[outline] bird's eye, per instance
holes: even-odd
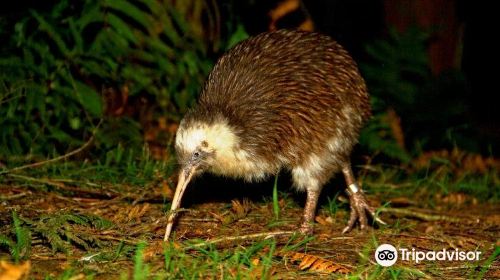
[[[196,158],[198,158],[200,155],[200,153],[198,152],[194,152],[193,156]]]

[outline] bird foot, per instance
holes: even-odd
[[[352,230],[356,222],[358,221],[360,225],[361,230],[368,228],[368,221],[367,217],[366,212],[368,212],[372,219],[377,222],[381,224],[386,225],[386,223],[382,220],[376,216],[375,209],[368,204],[366,198],[364,194],[355,184],[351,184],[348,188],[348,192],[350,201],[350,217],[347,226],[343,229],[342,234],[346,233]]]
[[[313,233],[313,227],[316,208],[319,196],[320,191],[315,189],[308,189],[307,191],[307,195],[306,204],[304,208],[303,218],[299,230],[300,233],[306,235],[312,235]]]
[[[299,233],[300,233],[304,235],[312,235],[313,233],[313,225],[310,223],[303,222],[300,226],[299,229]]]

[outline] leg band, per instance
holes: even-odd
[[[352,196],[353,195],[359,192],[360,190],[360,188],[356,185],[358,184],[354,183],[348,186],[346,192],[347,190],[348,195]]]

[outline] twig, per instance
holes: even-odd
[[[17,199],[23,197],[27,195],[26,191],[21,193],[8,196],[0,196],[0,201]]]
[[[400,214],[405,216],[417,218],[426,221],[440,221],[455,222],[459,222],[462,220],[461,219],[443,215],[425,214],[427,213],[416,212],[415,209],[409,209],[387,208],[381,208],[379,212],[383,212],[395,214]]]
[[[436,237],[427,237],[419,236],[415,235],[415,236],[407,234],[393,234],[393,236],[402,237],[404,237],[412,239],[429,240],[434,241],[438,241],[442,243],[450,243],[440,238]]]
[[[454,270],[465,269],[469,269],[477,267],[481,268],[483,266],[479,265],[474,265],[470,264],[472,265],[453,266],[447,267],[437,267],[434,269],[439,270]],[[500,268],[500,266],[493,266],[493,265],[489,267],[490,271],[492,269],[496,269]]]
[[[61,160],[65,159],[79,153],[88,147],[93,141],[96,133],[94,132],[90,138],[80,147],[66,154],[50,159],[21,166],[16,167],[8,170],[0,171],[0,175],[4,174],[11,173],[30,168],[32,168],[51,163]],[[95,130],[96,132],[102,122],[102,118],[97,125]]]
[[[130,239],[123,238],[106,235],[97,235],[98,238],[101,239],[107,240],[116,241],[122,242],[131,245],[136,245],[140,242],[139,241]]]
[[[36,178],[22,175],[12,174],[7,174],[7,176],[24,180],[29,181],[40,183],[52,186],[62,190],[69,191],[75,193],[84,194],[88,194],[93,196],[104,197],[108,199],[111,198],[117,197],[120,195],[116,193],[112,193],[108,191],[104,193],[100,191],[89,190],[85,189],[70,187],[60,182],[55,181],[50,179],[42,178]]]
[[[191,248],[197,248],[215,244],[224,242],[229,241],[239,241],[258,238],[264,237],[266,239],[277,236],[286,235],[291,235],[295,233],[295,231],[278,231],[276,232],[268,232],[252,234],[237,236],[228,236],[209,240],[195,244],[189,246],[188,249]]]
[[[219,219],[211,218],[182,218],[179,222],[179,223],[192,224],[192,222],[212,222],[219,223],[220,221]],[[240,221],[242,221],[241,219]]]
[[[93,261],[93,258],[101,254],[102,253],[98,252],[96,253],[88,256],[84,256],[82,257],[77,261],[84,262],[88,262]]]
[[[30,257],[30,259],[43,260],[52,260],[50,261],[59,260],[69,260],[76,259],[76,258],[64,255],[57,256],[51,255],[46,256],[44,255],[36,254],[32,254]]]
[[[98,184],[86,181],[79,181],[71,179],[63,178],[55,178],[57,179],[52,179],[52,181],[64,183],[70,183],[75,185],[78,184],[83,184],[87,185],[91,187],[99,187],[100,185]]]

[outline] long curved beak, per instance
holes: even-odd
[[[196,170],[197,166],[194,165],[186,168],[182,168],[179,174],[178,183],[176,189],[171,206],[169,216],[167,222],[166,230],[164,238],[164,241],[168,241],[170,235],[173,227],[174,220],[177,214],[177,210],[179,207],[182,197],[187,186]]]

